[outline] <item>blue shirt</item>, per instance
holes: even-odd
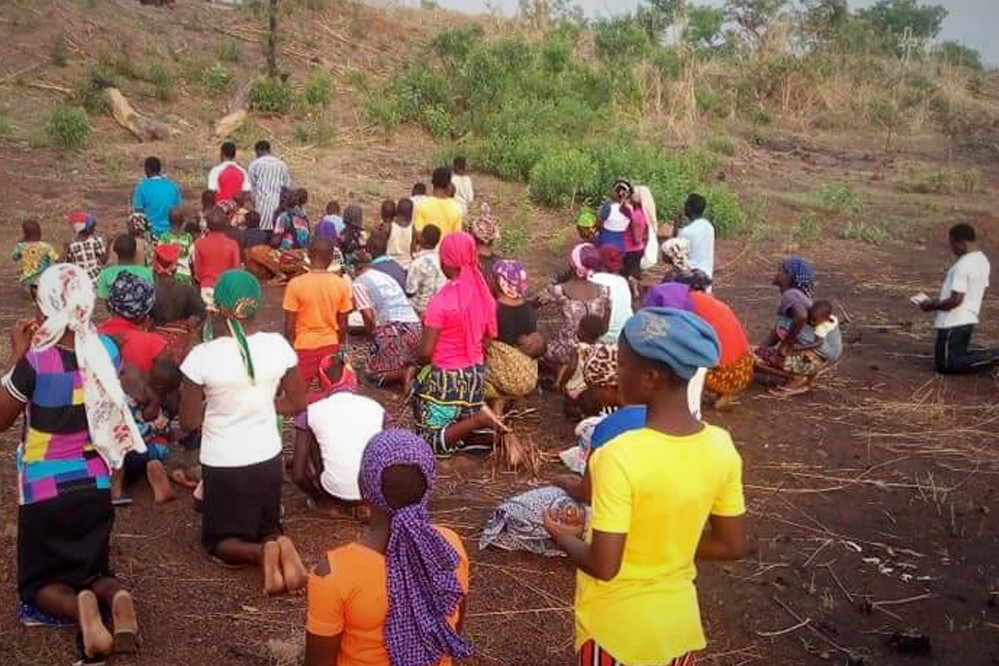
[[[643,406],[627,406],[607,416],[594,427],[590,442],[590,448],[591,452],[599,448],[625,432],[645,427],[647,418],[647,408]]]
[[[133,208],[143,213],[149,221],[153,235],[158,237],[169,230],[169,213],[171,209],[182,204],[182,197],[179,187],[171,180],[162,176],[153,176],[145,179],[138,184],[133,195]]]

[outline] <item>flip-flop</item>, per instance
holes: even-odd
[[[115,507],[125,507],[130,505],[133,503],[133,499],[129,496],[125,495],[120,496],[120,497],[112,499],[112,505]]]

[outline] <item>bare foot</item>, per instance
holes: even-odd
[[[84,590],[77,595],[78,615],[78,623],[82,636],[84,651],[87,657],[92,657],[109,654],[112,650],[114,645],[113,637],[104,625],[101,616],[96,595],[91,590]]]
[[[170,474],[170,480],[175,483],[181,486],[192,490],[198,486],[198,481],[192,479],[188,477],[186,471],[182,469],[175,469]]]
[[[290,538],[283,536],[277,539],[276,543],[279,548],[281,568],[288,592],[294,592],[303,589],[308,583],[308,573],[293,543]]]
[[[281,550],[277,542],[273,541],[269,541],[264,544],[263,549],[263,557],[261,561],[261,565],[264,581],[264,592],[268,595],[278,595],[286,592],[285,580],[282,573],[281,562]]]
[[[164,504],[176,499],[176,495],[170,484],[169,478],[162,462],[155,460],[147,463],[146,472],[147,479],[153,492],[154,500],[155,504]]]
[[[112,612],[114,633],[113,640],[114,652],[131,654],[137,652],[138,623],[133,600],[129,592],[122,590],[115,594],[112,603]]]

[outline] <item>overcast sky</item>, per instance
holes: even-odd
[[[943,5],[950,12],[944,24],[940,39],[956,39],[980,51],[987,63],[993,66],[999,66],[999,39],[996,34],[999,17],[999,0],[929,0],[930,3]],[[639,4],[639,0],[574,0],[573,4],[581,6],[589,16],[603,16],[632,10]],[[441,6],[472,12],[484,11],[487,0],[437,0]],[[492,0],[492,5],[511,13],[517,9],[518,0]],[[864,7],[873,4],[875,0],[849,0],[853,7]],[[694,0],[695,4],[699,3],[721,5],[724,0]]]

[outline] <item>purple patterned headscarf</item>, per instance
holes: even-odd
[[[689,311],[693,311],[694,307],[690,295],[690,289],[688,285],[677,282],[667,282],[652,287],[646,292],[641,304],[643,308],[650,307],[664,307]]]
[[[390,429],[373,436],[362,455],[359,480],[362,497],[390,517],[390,534],[386,552],[389,606],[385,627],[385,642],[392,666],[431,666],[446,656],[465,658],[472,655],[471,646],[449,625],[446,618],[457,609],[464,593],[455,573],[459,556],[441,534],[431,525],[427,506],[435,476],[435,460],[430,448],[423,439],[408,430]],[[399,509],[390,506],[382,491],[382,475],[386,468],[399,465],[415,466],[423,473],[427,489],[419,502]]]

